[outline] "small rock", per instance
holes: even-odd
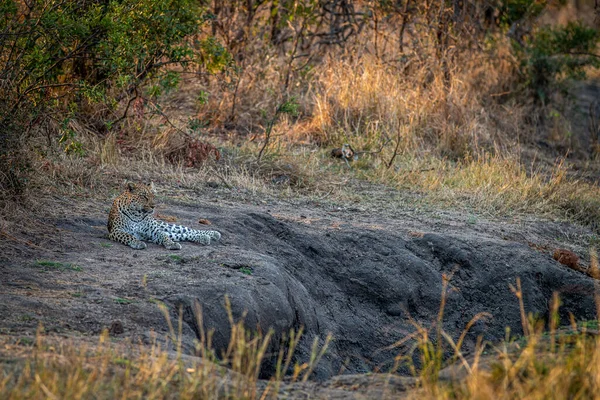
[[[112,336],[120,335],[120,334],[124,333],[124,328],[122,322],[118,320],[114,320],[116,321],[113,321],[110,328],[109,329],[109,334]]]
[[[200,219],[199,218],[198,223],[205,225],[211,225],[211,222],[209,220],[205,219]]]
[[[403,306],[400,304],[389,304],[385,311],[388,315],[393,316],[400,316],[403,314],[404,310]]]

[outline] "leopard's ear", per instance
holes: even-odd
[[[152,180],[149,185],[149,187],[152,193],[155,194],[156,194],[156,189],[154,184]]]
[[[136,188],[136,184],[132,182],[128,182],[127,185],[127,190],[130,192],[134,192]]]

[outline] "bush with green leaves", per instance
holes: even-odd
[[[546,8],[549,4],[549,1],[529,0],[501,0],[497,6],[498,20],[499,24],[504,27],[509,27],[516,23],[523,22],[538,17]],[[563,5],[567,2],[564,0],[552,1],[559,6]]]
[[[116,112],[118,105],[123,102],[130,104],[138,95],[157,96],[175,87],[179,81],[178,73],[163,67],[177,65],[184,68],[193,63],[202,65],[208,70],[214,71],[225,66],[230,61],[225,50],[213,38],[196,39],[208,17],[205,9],[196,0],[77,0],[73,1],[51,0],[0,0],[0,192],[17,192],[22,190],[26,181],[28,165],[23,151],[25,138],[34,129],[50,119],[54,121],[65,151],[79,153],[83,151],[68,123],[90,105],[103,102],[107,115],[105,123],[107,129],[122,118]]]
[[[600,57],[594,51],[600,39],[600,35],[597,30],[586,26],[578,22],[573,22],[564,26],[552,27],[548,26],[542,27],[532,33],[528,39],[522,43],[514,42],[514,49],[520,60],[520,70],[523,80],[524,86],[532,91],[535,97],[543,103],[547,101],[549,95],[554,91],[561,88],[561,84],[567,79],[575,78],[580,79],[585,78],[585,68],[589,66],[600,67]]]
[[[565,0],[544,1],[534,0],[502,0],[497,10],[498,16],[497,21],[501,29],[512,39],[513,51],[519,62],[519,71],[522,88],[530,91],[534,98],[542,103],[546,103],[550,94],[560,88],[567,78],[584,78],[585,67],[589,66],[600,67],[600,56],[593,53],[600,38],[597,30],[587,26],[580,22],[572,22],[562,26],[544,26],[536,27],[536,21],[546,9],[552,6],[560,7],[566,4]]]

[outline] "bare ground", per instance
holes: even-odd
[[[595,319],[594,281],[583,273],[573,271],[551,259],[554,248],[573,249],[585,262],[594,233],[574,224],[524,217],[499,219],[448,211],[425,210],[411,206],[406,194],[365,186],[361,193],[370,200],[353,205],[305,198],[292,201],[231,189],[212,183],[203,188],[161,185],[159,213],[177,218],[177,223],[200,229],[207,227],[197,221],[207,219],[223,236],[222,242],[208,247],[186,242],[178,253],[152,244],[146,250],[136,251],[107,239],[106,220],[112,197],[87,195],[77,198],[54,196],[37,200],[44,211],[34,225],[18,230],[14,225],[5,225],[0,243],[4,251],[0,256],[0,333],[18,338],[33,338],[40,323],[52,335],[95,339],[107,328],[115,340],[148,343],[169,333],[168,323],[157,304],[166,304],[174,325],[183,311],[183,351],[193,357],[201,329],[215,330],[214,345],[221,350],[227,345],[230,324],[225,311],[224,296],[228,296],[235,319],[244,315],[248,329],[275,330],[271,354],[277,354],[281,337],[291,329],[304,327],[305,335],[296,352],[296,361],[307,361],[314,337],[324,338],[330,331],[335,339],[313,377],[322,382],[286,388],[314,396],[322,392],[345,399],[344,385],[354,386],[368,378],[360,375],[345,378],[333,376],[390,370],[394,356],[407,349],[388,347],[415,330],[410,319],[429,327],[437,319],[444,277],[451,277],[443,328],[456,338],[476,313],[490,313],[491,317],[475,324],[467,338],[464,350],[472,349],[478,335],[492,342],[503,340],[507,326],[520,335],[521,325],[517,300],[508,288],[519,277],[523,283],[526,311],[546,317],[553,291],[562,294],[561,318],[566,324],[570,312],[578,319]],[[194,303],[202,305],[204,326],[199,328]],[[273,359],[267,359],[263,373],[266,378],[273,370]],[[377,386],[374,382],[366,392],[374,399]]]

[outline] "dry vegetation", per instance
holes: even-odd
[[[32,159],[33,169],[42,173],[34,177],[28,190],[33,193],[62,188],[68,192],[83,189],[104,193],[126,179],[178,180],[193,187],[209,180],[223,182],[229,187],[277,196],[317,196],[336,201],[369,202],[353,188],[359,181],[383,184],[408,194],[418,193],[422,206],[444,206],[494,215],[530,214],[574,220],[595,227],[600,223],[600,191],[596,183],[572,173],[573,160],[580,167],[580,161],[542,153],[536,158],[525,157],[520,149],[529,147],[533,132],[525,117],[530,107],[513,101],[501,105],[488,101],[489,91],[482,93],[481,82],[485,77],[490,84],[486,89],[497,90],[502,72],[497,62],[473,63],[456,72],[448,86],[439,77],[423,86],[428,69],[423,67],[415,75],[406,76],[366,55],[357,61],[330,60],[314,68],[307,83],[307,90],[296,100],[302,113],[298,119],[284,114],[274,126],[272,137],[259,163],[256,158],[265,141],[260,122],[241,124],[226,136],[218,123],[202,130],[202,135],[189,132],[190,114],[201,120],[219,109],[211,102],[177,110],[175,106],[169,116],[131,118],[120,131],[100,136],[73,121],[72,126],[86,151],[86,156],[63,154],[60,149],[47,149],[42,138]],[[349,166],[329,158],[330,149],[347,141],[362,155]],[[269,81],[254,84],[244,101],[268,110],[256,97],[272,91]],[[182,92],[192,97],[199,85],[188,81],[190,88]],[[584,161],[593,172],[597,161]]]
[[[326,350],[331,337],[327,337],[324,343],[314,342],[312,355],[309,363],[291,364],[295,348],[302,335],[302,330],[290,332],[282,351],[276,356],[275,371],[270,382],[258,380],[263,359],[273,356],[268,353],[272,332],[263,333],[258,332],[252,333],[245,328],[243,319],[235,323],[229,307],[228,313],[232,329],[228,348],[217,357],[212,346],[212,332],[202,332],[195,351],[203,360],[183,355],[181,351],[182,318],[175,327],[171,322],[166,307],[162,306],[165,316],[169,322],[170,332],[167,338],[154,337],[154,342],[150,345],[112,342],[108,331],[104,331],[98,343],[91,343],[80,338],[62,339],[55,337],[46,337],[40,325],[35,340],[25,337],[21,338],[1,337],[2,348],[0,352],[4,361],[0,365],[0,396],[4,399],[68,398],[73,399],[91,398],[112,399],[116,398],[131,399],[258,399],[275,398],[279,395],[284,376],[289,372],[287,382],[306,382]],[[197,311],[201,327],[201,311]],[[165,347],[175,349],[168,352]]]
[[[524,214],[575,221],[597,230],[600,225],[600,187],[585,173],[598,171],[598,154],[579,151],[574,159],[564,149],[569,113],[553,119],[547,116],[567,100],[555,91],[552,105],[532,99],[529,89],[524,89],[520,62],[503,30],[497,27],[488,36],[458,25],[441,40],[433,26],[444,23],[448,10],[438,13],[407,1],[407,10],[390,11],[362,1],[359,8],[372,8],[372,19],[358,25],[345,43],[319,44],[319,27],[309,36],[312,19],[302,12],[278,28],[281,41],[265,39],[270,14],[266,6],[250,12],[237,2],[215,12],[212,33],[231,56],[230,64],[211,66],[209,60],[183,71],[182,82],[176,90],[157,96],[128,93],[114,104],[81,102],[74,118],[36,117],[26,134],[9,143],[19,150],[9,157],[27,155],[27,166],[3,173],[3,206],[0,212],[0,232],[11,238],[13,222],[57,194],[107,196],[125,180],[152,179],[192,187],[214,181],[232,190],[276,197],[304,197],[370,205],[360,189],[364,184],[396,189],[399,196],[424,207],[444,207],[499,216]],[[290,353],[281,356],[278,374],[267,384],[257,378],[270,336],[249,337],[242,325],[236,323],[229,353],[217,361],[208,341],[197,348],[206,361],[198,364],[161,350],[160,346],[123,349],[103,336],[99,344],[84,345],[47,338],[40,332],[33,345],[1,337],[0,399],[41,398],[206,398],[259,399],[281,395],[283,372],[291,371],[295,381],[307,379],[314,365],[288,366],[296,338],[290,338]],[[550,335],[524,315],[524,331],[529,333],[522,343],[480,347],[468,361],[456,346],[456,359],[468,372],[463,380],[447,383],[437,379],[443,362],[438,346],[448,341],[440,328],[437,341],[432,341],[427,330],[417,326],[419,368],[414,369],[418,389],[407,394],[416,398],[596,398],[600,388],[600,337],[597,331],[573,326],[570,332],[557,332],[555,320],[549,324]],[[330,149],[349,142],[361,155],[349,165],[329,158]],[[275,112],[283,104],[293,104],[294,112]],[[8,196],[10,185],[19,186],[20,194]],[[401,23],[404,35],[399,43],[396,27]],[[270,141],[265,144],[265,131],[272,126]],[[207,38],[208,32],[197,33],[197,39]],[[167,71],[181,71],[179,66],[169,66]],[[315,347],[315,364],[322,353]],[[543,140],[547,150],[534,147]]]
[[[401,53],[389,27],[369,28],[351,37],[343,48],[320,46],[308,57],[294,59],[288,47],[270,47],[260,39],[260,32],[244,36],[243,45],[228,48],[237,65],[211,76],[185,73],[178,89],[168,95],[131,97],[112,111],[104,104],[89,105],[66,125],[51,119],[34,127],[27,146],[29,167],[25,169],[29,192],[35,194],[58,188],[104,192],[126,179],[159,179],[169,176],[196,186],[213,177],[230,187],[283,196],[310,194],[336,201],[365,201],[354,188],[356,181],[384,184],[410,194],[418,193],[419,204],[460,208],[494,215],[529,214],[570,219],[595,227],[600,221],[597,184],[591,180],[578,178],[598,169],[596,159],[580,152],[566,161],[569,150],[561,152],[569,121],[544,117],[550,108],[529,101],[526,92],[519,91],[519,65],[508,39],[498,36],[487,51],[473,50],[465,32],[458,31],[442,56],[433,31],[416,23],[404,32],[406,46]],[[330,148],[348,142],[359,152],[359,160],[348,168],[328,159]],[[552,150],[530,156],[533,142],[544,140]],[[120,114],[130,115],[109,131],[97,129]],[[277,107],[290,101],[298,112],[276,114]],[[257,12],[250,26],[261,27],[267,16]],[[241,14],[223,16],[231,25],[243,18]],[[537,132],[554,131],[556,144]],[[55,142],[68,131],[73,134],[71,140]],[[265,129],[272,126],[269,143],[265,143]],[[583,166],[589,173],[573,173],[573,161],[579,171]],[[415,18],[428,11],[415,6]],[[231,33],[221,32],[225,43]],[[301,33],[288,28],[293,38]]]

